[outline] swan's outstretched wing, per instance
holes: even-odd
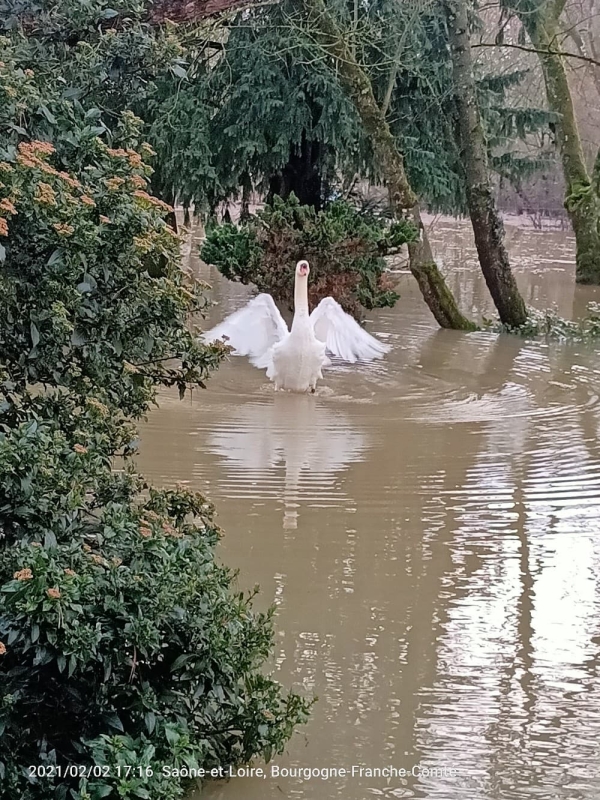
[[[380,357],[390,350],[390,346],[382,343],[369,334],[349,315],[340,306],[333,298],[328,297],[323,299],[310,315],[315,335],[320,341],[324,342],[329,353],[351,363],[361,360],[369,360]]]
[[[288,328],[272,297],[267,294],[260,294],[248,302],[245,306],[228,316],[225,320],[215,327],[202,335],[202,339],[206,344],[227,337],[227,344],[234,348],[234,355],[249,356],[253,362],[266,354],[272,346],[288,334]]]

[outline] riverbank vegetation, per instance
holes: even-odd
[[[130,462],[136,447],[135,421],[147,412],[159,386],[177,386],[182,396],[190,387],[201,386],[223,357],[222,347],[200,347],[188,323],[207,301],[179,267],[179,239],[165,220],[172,209],[149,192],[151,147],[142,138],[142,122],[126,108],[107,117],[65,81],[63,72],[28,67],[29,47],[13,36],[3,38],[0,71],[0,612],[0,798],[182,798],[186,781],[163,777],[161,765],[207,768],[239,764],[281,751],[297,723],[306,718],[307,704],[265,676],[262,668],[272,645],[272,615],[254,612],[251,597],[235,590],[235,574],[214,560],[219,534],[208,500],[184,488],[159,490],[148,486]]]
[[[474,324],[457,305],[433,257],[421,219],[422,210],[454,214],[470,213],[482,269],[502,323],[516,328],[525,322],[526,310],[511,273],[502,224],[495,207],[499,184],[512,186],[518,194],[532,177],[554,170],[560,161],[576,171],[567,180],[567,205],[577,236],[578,281],[593,282],[597,243],[597,190],[577,139],[576,120],[568,110],[568,84],[561,96],[567,105],[549,96],[547,103],[530,92],[535,69],[511,67],[502,56],[504,47],[520,47],[540,56],[543,69],[549,62],[535,36],[547,21],[538,7],[525,21],[519,4],[477,11],[464,0],[412,0],[408,3],[380,0],[357,6],[339,0],[263,3],[224,1],[214,3],[130,2],[113,9],[100,5],[83,13],[47,0],[37,18],[24,6],[5,0],[9,27],[21,29],[30,62],[61,63],[66,83],[101,110],[99,125],[128,105],[145,121],[145,134],[157,153],[150,187],[167,203],[182,203],[188,220],[191,210],[212,220],[219,204],[239,201],[243,219],[249,215],[250,198],[297,197],[302,204],[322,211],[334,197],[350,197],[357,182],[383,183],[388,189],[390,206],[399,219],[409,219],[420,234],[410,245],[410,267],[425,301],[440,326],[471,330]],[[472,46],[487,47],[494,32],[498,55],[486,50],[471,54]],[[593,68],[595,61],[582,52],[571,54]],[[563,50],[551,62],[569,68]],[[564,142],[572,153],[565,162]],[[563,4],[552,11],[558,20]]]
[[[135,423],[147,413],[160,387],[201,388],[225,356],[225,348],[200,346],[194,331],[208,302],[201,287],[182,270],[173,205],[205,218],[209,232],[202,254],[231,279],[251,283],[289,305],[293,263],[308,256],[313,268],[313,303],[329,293],[358,318],[365,309],[393,305],[397,296],[382,258],[403,244],[424,301],[441,327],[470,331],[476,325],[459,306],[435,261],[422,220],[422,210],[470,216],[482,270],[505,330],[534,334],[559,330],[559,322],[528,313],[512,275],[496,201],[499,182],[521,189],[530,176],[562,164],[568,213],[576,236],[578,282],[600,283],[600,160],[586,157],[569,82],[569,54],[557,47],[565,3],[506,2],[493,22],[464,0],[248,2],[105,1],[0,0],[0,751],[0,798],[181,798],[185,785],[162,775],[160,763],[188,770],[236,765],[281,751],[309,706],[263,674],[273,644],[271,615],[254,611],[251,597],[235,591],[235,574],[214,561],[219,532],[209,501],[185,488],[162,490],[149,487],[130,462],[136,448]],[[476,36],[482,48],[522,47],[539,60],[547,98],[526,96],[530,72],[471,53]],[[385,214],[359,208],[353,189],[362,182],[386,187]],[[216,209],[230,202],[240,203],[241,225],[215,225]],[[561,326],[565,336],[594,336],[599,326],[595,309],[585,326]],[[600,66],[581,44],[578,58],[590,68]],[[254,196],[268,205],[257,214],[249,210]],[[143,775],[116,769],[135,762]],[[85,774],[65,768],[82,764]]]

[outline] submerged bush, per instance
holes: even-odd
[[[253,612],[252,597],[234,591],[234,574],[214,561],[219,532],[210,506],[202,496],[183,489],[158,491],[147,486],[127,460],[137,447],[134,419],[146,413],[159,385],[198,386],[219,363],[223,348],[200,346],[187,323],[206,303],[195,286],[187,285],[179,264],[179,241],[163,220],[170,209],[145,191],[149,174],[138,120],[126,112],[112,130],[95,131],[89,109],[69,99],[46,78],[42,86],[30,70],[22,68],[5,39],[0,78],[0,798],[30,800],[109,798],[181,798],[185,780],[162,776],[161,765],[212,768],[281,752],[295,725],[306,717],[307,704],[260,672],[272,644],[271,615]]]
[[[224,224],[210,229],[200,254],[204,260],[216,266],[228,279],[256,285],[259,290],[292,307],[294,286],[294,270],[297,261],[304,258],[310,262],[309,303],[313,307],[324,297],[333,296],[348,313],[360,319],[363,310],[394,305],[399,296],[393,289],[394,283],[385,272],[384,256],[415,237],[414,229],[406,222],[390,222],[374,215],[362,214],[345,201],[335,201],[320,213],[310,206],[301,206],[293,194],[287,201],[274,197],[273,202],[241,225]]]
[[[214,548],[219,536],[210,507],[201,496],[184,490],[149,490],[133,472],[111,473],[107,457],[131,444],[132,431],[124,421],[116,421],[101,401],[89,395],[83,402],[65,396],[23,397],[18,409],[4,395],[3,434],[0,439],[0,502],[3,533],[0,548],[0,640],[2,644],[0,703],[2,798],[46,798],[66,796],[67,787],[77,788],[70,797],[181,797],[179,781],[163,786],[162,765],[212,768],[245,762],[259,753],[267,757],[281,750],[304,711],[304,703],[295,695],[284,696],[279,687],[258,671],[272,646],[271,616],[252,612],[251,598],[232,591],[233,573],[215,563]],[[132,765],[147,765],[153,774],[117,774],[118,750],[127,743]],[[106,765],[106,770],[87,780],[61,778],[68,765]],[[45,765],[45,775],[28,777],[28,765]]]
[[[528,320],[520,327],[512,327],[506,326],[497,321],[486,320],[486,328],[498,332],[507,332],[527,338],[544,337],[549,340],[570,341],[574,342],[597,341],[600,337],[600,304],[591,301],[587,306],[587,314],[580,319],[570,320],[561,317],[555,309],[547,309],[542,311],[532,308],[528,308]]]

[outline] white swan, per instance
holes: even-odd
[[[327,353],[351,363],[382,357],[391,347],[380,342],[369,334],[331,297],[324,298],[310,315],[308,303],[308,276],[310,271],[308,261],[298,261],[295,272],[294,315],[290,332],[272,297],[262,293],[202,336],[203,342],[210,343],[225,337],[236,355],[249,356],[252,365],[267,370],[267,376],[276,384],[274,388],[296,392],[315,391],[317,381],[322,379],[322,368],[330,364]]]

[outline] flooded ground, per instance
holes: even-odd
[[[141,469],[159,485],[185,481],[215,501],[226,535],[219,554],[228,564],[241,567],[240,586],[262,588],[259,605],[277,604],[277,634],[273,670],[280,682],[319,697],[309,724],[293,738],[287,754],[274,762],[281,767],[396,769],[412,771],[407,777],[371,777],[366,773],[338,778],[236,778],[209,786],[202,795],[213,800],[424,798],[447,800],[600,799],[600,448],[598,441],[600,373],[600,348],[437,330],[410,276],[400,276],[401,300],[395,308],[372,314],[368,329],[395,346],[386,360],[358,368],[329,369],[318,397],[275,395],[262,373],[236,357],[211,380],[209,389],[182,403],[169,393],[142,431]],[[563,316],[580,316],[589,300],[600,300],[598,289],[574,286],[573,240],[565,235],[509,229],[509,243],[519,282],[528,303],[542,309],[554,304]],[[474,316],[491,311],[466,224],[443,222],[433,228],[436,253],[463,309]],[[213,323],[244,302],[248,289],[226,283],[212,271],[204,273],[221,304],[208,321]]]

